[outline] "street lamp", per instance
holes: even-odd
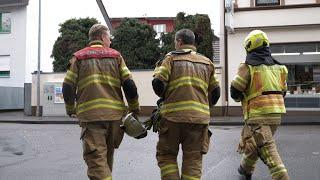
[[[39,0],[39,17],[38,22],[39,20],[38,25],[38,59],[37,76],[37,105],[36,116],[40,117],[40,71],[41,59],[40,55],[41,57],[41,0]]]

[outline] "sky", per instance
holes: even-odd
[[[151,17],[175,17],[178,12],[184,12],[193,15],[197,13],[202,14],[208,14],[212,24],[212,29],[214,29],[216,35],[219,36],[220,27],[220,0],[163,0],[159,1],[147,0],[102,0],[110,18],[119,17],[140,17],[144,16]],[[50,57],[53,45],[59,34],[59,24],[71,18],[78,18],[93,17],[102,23],[105,24],[104,20],[97,5],[96,0],[41,0],[41,19],[41,70],[44,72],[52,72],[52,63],[53,59]],[[37,42],[38,36],[38,0],[30,0],[27,9],[27,71],[32,72],[37,69],[37,52],[38,46]]]

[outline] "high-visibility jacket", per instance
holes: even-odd
[[[83,49],[75,53],[73,57],[70,61],[70,66],[64,79],[64,83],[72,87],[74,91],[67,95],[73,98],[64,97],[66,106],[67,114],[71,114],[76,113],[79,120],[83,122],[113,120],[119,120],[124,114],[126,110],[121,89],[123,82],[129,79],[133,79],[131,73],[127,67],[120,53],[113,49],[104,47],[102,46],[101,42],[90,42],[90,46]],[[139,108],[138,96],[131,99],[127,99],[130,111],[138,110]]]
[[[286,81],[287,76],[288,72],[286,67],[283,65],[274,65],[270,66],[264,65],[254,66],[245,64],[241,64],[238,73],[232,83],[230,84],[240,91],[243,92],[244,98],[242,101],[242,106],[245,120],[259,122],[260,120],[276,118],[280,117],[280,115],[286,112],[283,95],[287,88]]]
[[[200,124],[205,124],[209,123],[210,117],[209,98],[213,89],[217,87],[219,84],[215,76],[215,71],[213,63],[209,59],[195,51],[196,50],[194,46],[190,46],[184,45],[180,50],[169,53],[164,59],[157,64],[154,73],[154,77],[159,79],[166,84],[166,89],[164,95],[164,100],[160,111],[161,117],[174,122],[182,122]]]

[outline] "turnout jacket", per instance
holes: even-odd
[[[127,67],[124,60],[119,52],[111,48],[102,47],[102,42],[98,41],[94,41],[89,44],[89,46],[76,52],[70,62],[63,84],[63,94],[68,115],[76,114],[79,120],[83,122],[100,121],[106,121],[119,120],[127,110],[132,111],[137,113],[140,109],[138,99],[137,89],[134,82],[133,82],[131,73]],[[124,103],[121,87],[123,88],[128,104],[128,110]]]
[[[220,91],[219,84],[215,76],[215,69],[211,60],[196,52],[196,47],[189,45],[184,45],[180,50],[169,52],[163,60],[158,62],[154,71],[153,89],[154,89],[157,95],[164,99],[160,108],[161,117],[169,121],[199,124],[208,124],[210,120],[210,106],[215,104],[220,95]],[[156,88],[156,81],[161,82],[162,86],[161,88]],[[219,93],[211,93],[218,89],[219,89]],[[215,103],[211,99],[215,99]]]

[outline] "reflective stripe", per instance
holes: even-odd
[[[242,156],[242,161],[245,166],[248,167],[249,166],[250,167],[254,167],[257,161],[257,158],[256,160],[252,159],[245,155]]]
[[[101,45],[92,45],[89,47],[104,47]]]
[[[104,180],[112,180],[112,178],[113,177],[109,176],[103,179]]]
[[[132,110],[139,109],[139,103],[138,99],[134,99],[136,100],[130,101],[128,102],[129,108],[129,110]]]
[[[169,77],[170,73],[168,69],[168,68],[165,67],[165,66],[161,66],[155,69],[158,70],[154,73],[156,74],[160,74],[158,75],[164,76],[162,77],[166,80],[169,80]]]
[[[274,167],[271,169],[270,168],[270,172],[272,176],[273,177],[279,175],[280,173],[287,172],[287,171],[284,165],[283,164],[279,164],[281,165],[278,165]]]
[[[185,76],[177,79],[169,83],[168,92],[169,92],[181,86],[188,85],[200,87],[204,92],[206,95],[208,92],[208,84],[204,81],[198,78],[189,76]]]
[[[236,75],[234,81],[234,83],[238,84],[242,89],[243,91],[245,89],[248,83],[248,81],[240,76],[238,75]]]
[[[161,177],[166,176],[166,175],[174,173],[178,171],[178,167],[177,164],[169,164],[167,165],[166,165],[160,168],[161,172]]]
[[[84,112],[87,111],[94,109],[102,108],[106,108],[118,110],[125,110],[125,107],[123,102],[104,98],[98,98],[78,105],[77,108],[77,113],[79,113],[79,114]]]
[[[93,83],[100,84],[108,84],[108,85],[120,88],[121,87],[120,80],[113,77],[109,75],[103,74],[94,74],[85,78],[80,81],[79,82],[79,88],[80,90],[84,88]]]
[[[127,69],[129,68],[125,66],[120,69],[121,76],[123,79],[128,77],[131,73],[129,69]]]
[[[217,79],[213,74],[210,78],[210,83],[208,84],[213,85],[215,85],[219,83],[217,80]]]
[[[68,70],[66,74],[65,79],[66,79],[72,82],[72,83],[76,83],[76,80],[78,76],[77,74],[70,70]]]
[[[198,111],[205,114],[210,115],[210,110],[208,105],[204,104],[194,101],[180,101],[180,102],[165,104],[161,107],[161,114],[186,110],[193,110]]]
[[[65,105],[67,112],[70,112],[75,111],[75,107],[74,104],[70,105],[69,104],[65,104]]]
[[[274,160],[273,162],[272,158],[269,153],[266,147],[262,147],[261,149],[262,155],[269,167],[270,165],[271,167],[274,166]]]
[[[200,178],[192,176],[187,176],[189,175],[182,174],[182,180],[200,180]]]

